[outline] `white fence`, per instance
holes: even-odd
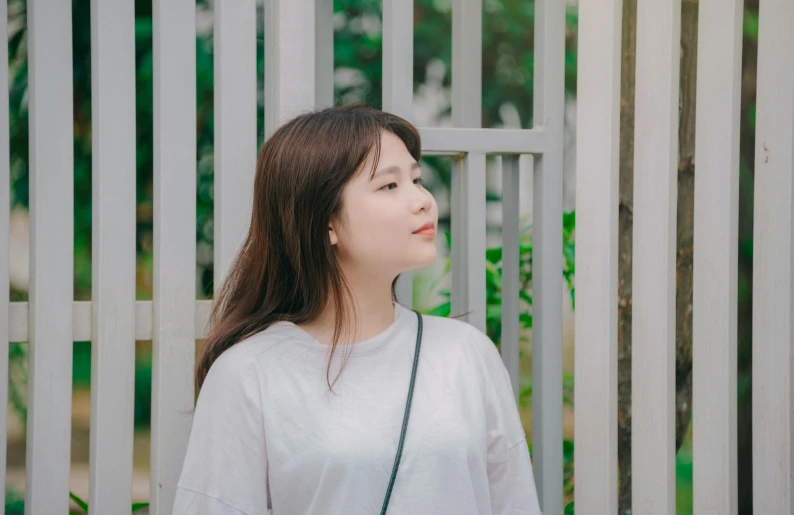
[[[70,3],[57,0],[28,0],[29,34],[31,277],[28,303],[0,303],[0,326],[7,326],[10,342],[30,342],[26,512],[57,515],[67,511],[70,458],[71,341],[92,340],[92,361],[89,505],[93,513],[128,513],[131,506],[134,340],[153,340],[151,514],[169,514],[190,430],[190,419],[180,413],[193,407],[194,341],[202,337],[210,305],[195,300],[196,115],[195,66],[196,13],[194,0],[154,1],[154,301],[135,302],[135,120],[134,3],[130,0],[91,0],[93,151],[93,302],[73,302],[73,149]],[[453,0],[453,128],[421,128],[425,155],[450,155],[457,159],[452,192],[452,311],[471,311],[470,323],[485,328],[485,156],[503,155],[504,205],[504,297],[502,351],[517,396],[519,319],[518,155],[534,155],[534,197],[533,460],[543,512],[562,513],[562,156],[565,6],[561,0],[538,0],[535,4],[535,127],[530,130],[481,129],[482,0]],[[256,151],[256,6],[253,0],[215,1],[215,276],[223,278],[247,228]],[[265,15],[265,134],[285,120],[303,110],[331,105],[333,96],[332,0],[267,0]],[[384,109],[412,118],[413,1],[383,0]],[[8,95],[0,95],[0,182],[9,183]],[[8,289],[8,208],[0,210],[0,287]],[[0,437],[5,437],[7,390],[0,380]],[[410,282],[400,278],[400,300],[410,301]],[[7,354],[0,352],[0,375],[7,377]],[[1,59],[0,77],[8,83],[7,59]],[[8,206],[8,190],[3,187],[0,201]]]
[[[699,0],[696,135],[693,334],[693,458],[694,514],[736,515],[737,511],[737,295],[739,112],[743,3],[739,0]],[[632,383],[632,501],[637,513],[671,514],[675,512],[675,246],[679,65],[681,0],[658,1],[638,0],[634,192]],[[577,511],[588,515],[614,515],[617,510],[617,309],[618,156],[622,1],[618,0],[579,1],[579,43],[577,161],[577,235],[575,445]],[[755,180],[753,312],[753,512],[778,515],[794,513],[794,476],[792,391],[794,290],[792,282],[794,209],[794,4],[790,0],[760,0],[758,58]]]
[[[169,514],[191,422],[180,413],[193,407],[194,339],[203,337],[209,305],[195,300],[195,195],[196,177],[195,6],[193,0],[154,3],[155,257],[153,302],[135,302],[135,156],[134,9],[131,0],[92,0],[93,202],[93,302],[73,302],[72,94],[70,4],[53,0],[28,1],[29,38],[31,278],[28,304],[0,302],[0,326],[8,329],[9,341],[30,343],[26,500],[28,514],[59,514],[67,511],[70,453],[71,341],[93,341],[89,504],[94,513],[128,513],[131,503],[134,341],[153,339],[151,513]],[[481,129],[482,0],[453,0],[453,128],[421,128],[426,154],[453,155],[459,164],[453,176],[452,312],[472,311],[469,322],[485,327],[485,155],[503,155],[504,192],[503,358],[518,391],[518,154],[535,156],[534,218],[533,439],[535,474],[544,514],[562,513],[561,257],[564,3],[559,0],[535,1],[535,127],[530,130]],[[734,515],[737,511],[736,407],[736,346],[738,145],[742,4],[739,0],[700,0],[694,270],[694,512]],[[675,329],[675,232],[680,1],[640,1],[638,7],[635,154],[633,385],[633,503],[640,513],[674,514]],[[617,234],[621,0],[579,1],[576,347],[576,507],[580,514],[613,515],[617,509]],[[792,389],[794,188],[794,5],[788,0],[761,0],[758,73],[753,332],[754,504],[758,514],[791,514],[794,509]],[[247,226],[256,151],[256,6],[253,0],[234,0],[215,3],[215,275],[223,278]],[[332,0],[271,0],[266,3],[266,134],[296,112],[332,104]],[[410,0],[383,0],[384,108],[411,119],[413,6]],[[8,95],[0,95],[0,182],[9,184]],[[0,288],[8,289],[9,209],[0,209]],[[0,381],[0,432],[6,429],[7,381]],[[410,301],[410,281],[400,280],[400,299]],[[7,59],[0,59],[0,79],[8,83]],[[0,374],[7,378],[7,353],[0,353]],[[0,204],[8,206],[8,188],[0,188]]]

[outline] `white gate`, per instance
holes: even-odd
[[[31,284],[28,303],[0,301],[0,327],[7,326],[10,341],[30,344],[26,509],[31,514],[54,514],[67,512],[70,454],[71,342],[92,340],[90,479],[89,505],[93,513],[127,513],[131,504],[134,362],[134,340],[153,340],[151,514],[170,514],[192,420],[181,413],[193,407],[194,342],[203,336],[209,310],[209,301],[196,301],[194,266],[196,259],[196,103],[195,74],[196,8],[194,0],[154,0],[154,301],[135,301],[135,121],[134,2],[130,0],[91,0],[93,136],[93,289],[91,302],[73,302],[73,153],[70,1],[28,0],[30,121]],[[502,354],[518,395],[519,289],[518,155],[534,155],[533,457],[538,490],[544,513],[562,513],[562,173],[565,6],[561,0],[535,0],[535,126],[532,130],[481,129],[482,0],[453,0],[453,128],[420,128],[426,155],[452,155],[457,161],[452,193],[452,312],[472,311],[469,322],[485,330],[485,156],[503,155],[504,238]],[[215,0],[215,277],[224,277],[248,226],[256,152],[256,6],[254,0]],[[267,0],[265,14],[265,135],[285,120],[304,110],[331,105],[333,96],[332,0]],[[411,119],[413,92],[413,1],[383,0],[383,108]],[[8,184],[8,95],[0,95],[0,182]],[[0,290],[8,288],[8,208],[0,209]],[[5,436],[7,391],[0,380],[0,441]],[[401,277],[399,295],[405,305],[410,301],[410,282]],[[0,59],[0,83],[8,83],[7,59]],[[7,353],[0,353],[0,375],[8,376]],[[0,203],[8,207],[8,192],[3,188]],[[0,39],[6,36],[6,24],[0,24]]]

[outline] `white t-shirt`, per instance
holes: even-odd
[[[394,322],[383,333],[360,343],[337,346],[330,377],[333,382],[345,352],[350,356],[331,394],[325,381],[330,345],[320,343],[293,323],[280,322],[228,349],[212,365],[197,400],[191,434],[175,500],[173,515],[368,515],[380,513],[397,450],[414,355],[417,326],[416,314],[396,303]],[[459,320],[423,315],[424,329],[413,400],[401,461],[388,508],[390,514],[431,515],[540,514],[527,444],[506,369],[492,340],[472,326]]]

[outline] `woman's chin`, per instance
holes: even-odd
[[[426,255],[415,255],[411,256],[411,263],[409,266],[407,271],[422,269],[428,267],[432,265],[436,262],[437,258],[437,251],[434,250],[433,252],[427,252]]]

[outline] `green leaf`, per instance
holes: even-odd
[[[77,495],[72,492],[69,492],[69,497],[82,509],[87,513],[88,511],[88,506],[87,502],[78,497]]]
[[[502,247],[497,247],[486,250],[486,260],[491,263],[499,263],[502,259]]]
[[[745,10],[743,20],[743,32],[745,36],[751,39],[756,40],[758,39],[759,25],[759,18],[758,13],[749,10]]]

